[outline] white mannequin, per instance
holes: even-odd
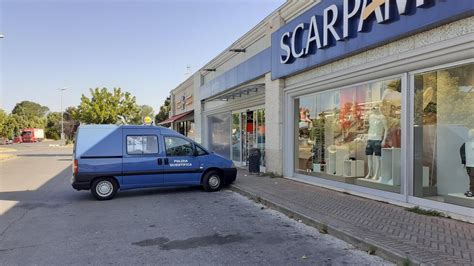
[[[381,142],[381,147],[385,146],[385,141],[387,137],[388,131],[388,126],[387,121],[384,115],[380,111],[377,106],[372,108],[372,111],[368,118],[369,122],[368,139],[368,143],[371,141],[377,141]],[[364,178],[370,179],[379,180],[381,173],[380,164],[381,166],[381,156],[377,154],[374,155],[375,151],[370,154],[367,154],[368,160],[368,175]]]

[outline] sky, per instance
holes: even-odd
[[[0,107],[10,113],[16,103],[25,100],[33,101],[49,107],[51,111],[60,111],[60,88],[67,88],[63,95],[63,107],[78,105],[82,94],[90,96],[89,89],[99,87],[120,87],[136,96],[138,105],[146,104],[151,106],[157,111],[170,91],[186,79],[187,65],[194,72],[207,63],[286,1],[282,0],[127,0],[0,0],[0,33],[6,36],[0,40]]]

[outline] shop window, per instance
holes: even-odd
[[[414,75],[414,153],[413,194],[416,196],[474,208],[474,70],[474,63],[465,65],[418,74]]]
[[[208,137],[209,149],[214,152],[225,157],[226,158],[230,159],[231,147],[230,139],[231,123],[231,113],[224,113],[222,114],[211,115],[207,117],[208,125]]]
[[[300,173],[353,184],[400,193],[401,177],[400,163],[401,157],[401,79],[398,78],[352,86],[341,89],[322,92],[296,99],[295,131],[296,153],[295,170]]]

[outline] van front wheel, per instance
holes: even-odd
[[[113,198],[117,192],[118,188],[118,186],[116,182],[113,178],[107,177],[105,178],[99,178],[93,181],[91,188],[91,192],[96,199],[99,200],[109,200]]]
[[[222,178],[217,171],[211,171],[207,173],[206,173],[203,179],[203,186],[204,190],[209,191],[207,192],[212,192],[220,190],[222,186]]]

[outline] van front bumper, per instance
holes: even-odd
[[[222,168],[224,175],[224,183],[226,184],[230,184],[236,180],[237,170],[236,168],[224,168],[223,170]]]

